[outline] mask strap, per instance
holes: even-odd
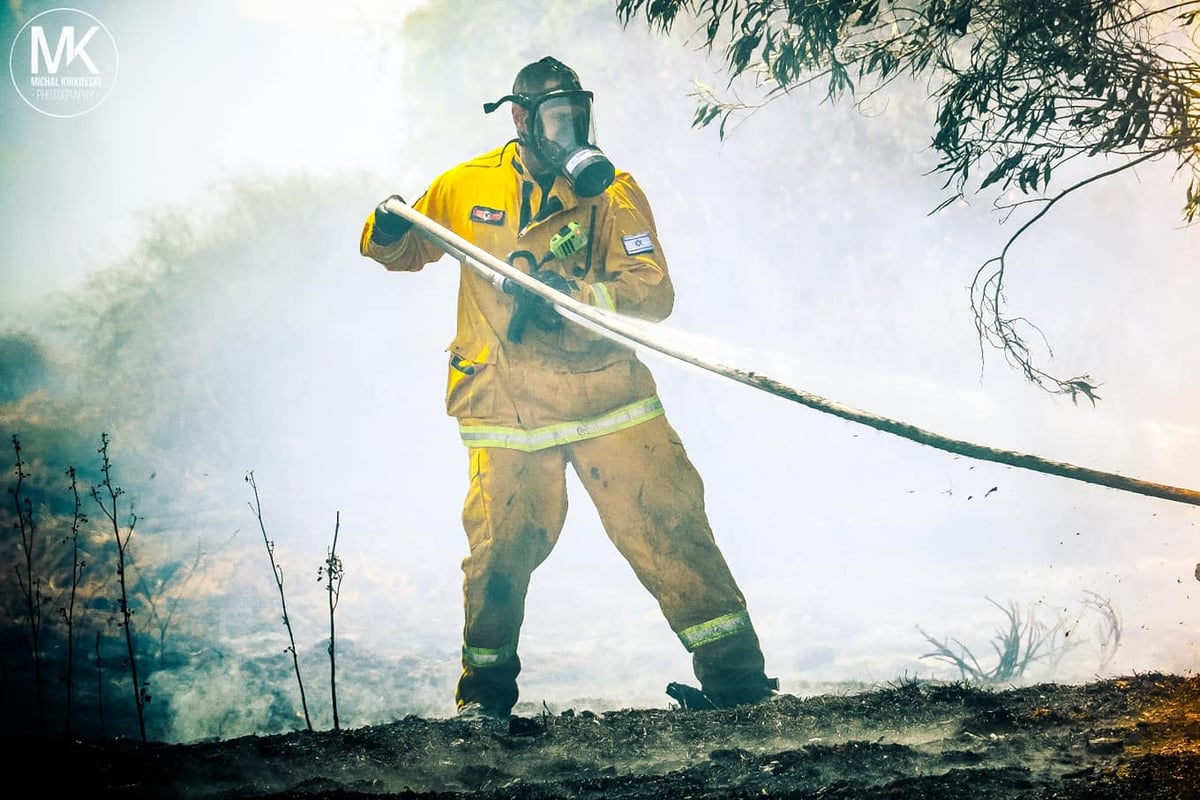
[[[483,107],[484,114],[489,114],[495,111],[505,103],[510,101],[521,106],[528,107],[530,98],[522,94],[509,94],[493,102],[485,103]]]
[[[511,102],[528,109],[536,99],[540,101],[562,96],[575,95],[583,97],[590,101],[594,98],[593,92],[579,89],[563,89],[559,88],[536,96],[524,94],[509,94],[493,102],[485,103],[482,108],[485,114],[493,113],[506,102]]]

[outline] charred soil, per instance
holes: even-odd
[[[507,724],[410,717],[388,724],[342,731],[302,732],[181,745],[73,742],[10,738],[4,745],[12,764],[48,760],[57,767],[41,794],[58,797],[67,792],[128,798],[567,798],[847,798],[1011,800],[1016,798],[1182,800],[1200,799],[1200,676],[1145,674],[1078,685],[1045,684],[1000,690],[917,681],[901,681],[861,693],[800,698],[784,694],[762,705],[725,711],[649,709],[516,716]]]

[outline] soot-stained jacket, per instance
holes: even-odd
[[[529,325],[519,343],[506,336],[515,301],[465,262],[461,267],[456,336],[451,344],[446,397],[446,411],[458,420],[464,444],[532,451],[599,436],[663,414],[651,373],[629,348],[568,321],[552,332]],[[657,322],[673,309],[674,292],[647,199],[631,175],[619,170],[612,185],[598,197],[578,199],[565,178],[559,176],[546,194],[521,165],[514,141],[440,174],[412,208],[501,259],[524,249],[541,261],[550,251],[550,239],[574,221],[587,236],[587,244],[567,257],[551,259],[540,268],[555,271],[569,281],[571,297],[586,304]],[[386,247],[371,240],[375,213],[367,218],[360,241],[360,252],[394,271],[417,271],[442,257],[443,251],[416,229]]]

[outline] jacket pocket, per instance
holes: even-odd
[[[491,416],[495,408],[497,391],[495,369],[497,347],[492,343],[455,343],[449,349],[450,353],[445,401],[447,413],[459,419],[485,419]]]

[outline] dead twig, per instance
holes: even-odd
[[[282,620],[288,634],[289,644],[285,651],[291,654],[295,673],[299,689],[301,704],[308,731],[313,730],[306,699],[294,636],[286,605],[282,568],[274,559],[274,543],[268,536],[262,514],[261,504],[253,472],[249,471],[244,480],[251,486],[255,501],[250,507],[255,514],[265,543],[281,602]]]

